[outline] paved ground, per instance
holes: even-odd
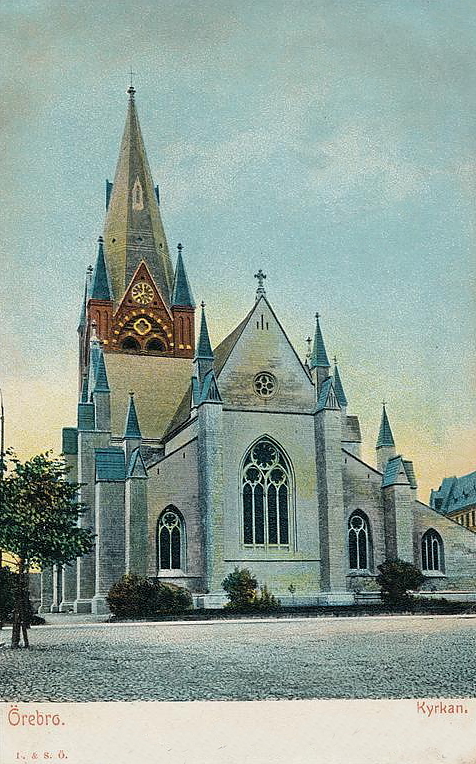
[[[141,624],[101,624],[88,621],[82,623],[60,616],[49,626],[32,628],[30,632],[32,647],[29,651],[0,649],[0,699],[6,701],[204,700],[241,700],[311,698],[476,697],[475,617],[315,618],[245,622],[209,622]],[[8,640],[9,630],[4,629],[0,640]]]

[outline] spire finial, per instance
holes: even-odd
[[[134,391],[130,390],[129,393],[129,395],[132,399],[134,396]]]
[[[180,241],[177,245],[177,250],[179,251],[179,255],[180,254],[183,248],[182,242],[181,244]]]
[[[383,408],[385,409],[385,408],[387,404],[388,403],[384,400],[383,399],[382,404]]]
[[[254,276],[258,281],[258,287],[256,291],[256,299],[259,299],[260,296],[265,296],[266,292],[263,283],[266,278],[266,273],[265,275],[261,268],[260,268]]]
[[[333,358],[333,360],[332,358],[334,365],[337,365],[337,358],[335,354]]]
[[[132,67],[130,69],[130,86],[127,91],[130,97],[130,100],[133,100],[136,91],[133,85],[133,76],[137,73],[133,72]]]
[[[201,307],[203,311],[206,306],[206,304],[202,299],[201,303]]]

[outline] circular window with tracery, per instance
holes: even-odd
[[[253,385],[255,393],[259,396],[266,399],[272,397],[276,391],[277,385],[275,377],[271,373],[263,372],[255,376]]]

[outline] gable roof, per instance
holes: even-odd
[[[393,485],[410,484],[405,466],[401,456],[399,455],[390,459],[389,459],[386,465],[382,481],[382,487],[387,487]]]
[[[297,359],[309,383],[312,384],[308,371],[297,354],[285,331],[271,306],[265,296],[261,295],[243,319],[227,337],[212,351],[214,356],[213,367],[215,373],[215,377],[218,378],[240,338],[252,315],[257,308],[261,300],[264,300]],[[177,409],[164,435],[164,439],[168,438],[177,430],[186,423],[190,416],[190,412],[192,403],[192,384],[190,384]]]

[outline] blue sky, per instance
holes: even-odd
[[[171,251],[181,240],[195,297],[206,301],[212,338],[216,343],[241,319],[254,299],[254,272],[265,269],[268,296],[298,350],[303,352],[318,309],[329,355],[337,354],[351,413],[359,413],[369,458],[377,435],[381,400],[385,397],[397,445],[415,464],[423,498],[446,474],[465,473],[475,468],[475,155],[475,16],[469,2],[457,0],[353,0],[194,2],[16,0],[0,8],[3,113],[1,158],[3,233],[0,245],[4,276],[0,289],[3,328],[0,373],[8,414],[7,440],[23,455],[59,445],[59,427],[75,423],[76,333],[85,267],[95,259],[95,243],[104,222],[104,180],[113,176],[125,116],[129,68],[133,67],[139,114],[153,174],[161,189],[162,212]]]

